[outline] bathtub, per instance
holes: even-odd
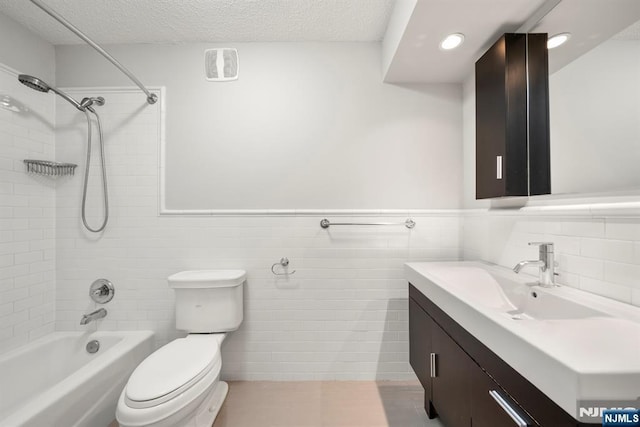
[[[56,332],[8,353],[0,355],[0,427],[30,426],[39,427],[52,426],[69,427],[73,426],[106,427],[115,419],[115,411],[118,397],[133,369],[148,355],[153,351],[153,333],[149,331],[129,332]],[[99,340],[101,349],[90,355],[85,348],[90,340]]]

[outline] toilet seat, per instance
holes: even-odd
[[[136,409],[150,408],[172,400],[191,388],[208,375],[218,376],[221,368],[220,339],[214,334],[197,335],[189,335],[185,338],[177,339],[160,348],[146,359],[135,369],[128,382],[124,394],[124,399],[128,407]]]

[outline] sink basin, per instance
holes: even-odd
[[[640,394],[640,309],[635,307],[565,286],[549,288],[539,287],[534,276],[517,274],[506,268],[479,262],[416,262],[407,264],[405,269],[407,280],[448,315],[576,419],[580,419],[581,402],[592,401],[618,402],[636,399]]]
[[[514,320],[558,320],[581,319],[601,317],[611,317],[602,312],[554,295],[534,290],[530,290],[519,300],[514,309],[505,313]]]
[[[610,317],[608,314],[554,294],[545,289],[538,286],[536,281],[524,279],[508,271],[504,272],[499,270],[491,271],[484,268],[464,265],[466,266],[450,266],[446,268],[433,270],[433,274],[456,290],[457,294],[505,315],[514,320],[547,320],[580,319],[596,317]]]

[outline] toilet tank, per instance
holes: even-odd
[[[246,272],[242,270],[193,270],[176,273],[168,277],[169,286],[175,290],[175,304],[176,328],[191,333],[212,333],[232,331],[237,329],[243,320],[243,284],[246,278]]]

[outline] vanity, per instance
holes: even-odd
[[[599,408],[618,406],[637,407],[640,394],[640,309],[567,287],[542,288],[535,277],[516,274],[505,268],[480,262],[417,262],[404,265],[409,288],[410,363],[425,390],[425,409],[430,418],[438,416],[447,427],[470,426],[476,427],[539,426],[559,427],[601,425]]]

